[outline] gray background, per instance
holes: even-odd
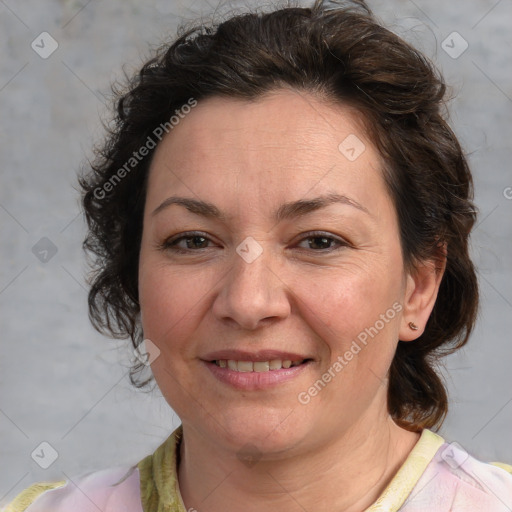
[[[154,449],[180,423],[158,392],[142,393],[131,388],[126,375],[131,355],[127,343],[106,339],[93,330],[87,318],[84,258],[80,246],[85,233],[76,190],[76,172],[103,133],[99,119],[106,116],[105,99],[113,80],[122,77],[122,64],[131,73],[149,56],[150,49],[175,32],[178,22],[213,12],[214,4],[157,0],[148,1],[0,0],[0,157],[1,161],[0,214],[1,237],[0,294],[1,349],[0,370],[0,500],[5,501],[34,481],[58,479],[109,466],[134,463]],[[469,155],[476,183],[476,201],[481,213],[473,239],[473,255],[479,270],[482,304],[478,325],[467,348],[446,360],[446,376],[452,407],[441,434],[450,441],[454,440],[482,460],[512,462],[512,380],[511,363],[512,291],[512,194],[510,117],[512,104],[510,61],[512,0],[431,1],[395,0],[369,3],[387,25],[425,52],[442,70],[456,97],[451,103],[451,121]],[[56,461],[45,471],[30,456],[43,440],[59,452]],[[30,46],[46,30],[60,45],[52,55],[43,60]],[[470,46],[456,59],[447,55],[441,43],[456,30]],[[46,236],[58,250],[47,262],[41,261],[31,249]],[[460,39],[448,40],[453,52],[462,48]]]

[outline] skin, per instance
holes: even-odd
[[[139,266],[139,289],[144,335],[161,350],[151,367],[165,399],[182,420],[184,435],[178,474],[180,490],[186,506],[209,512],[232,510],[259,511],[271,507],[282,512],[309,510],[361,511],[375,502],[420,437],[394,424],[386,408],[387,374],[399,339],[411,342],[421,334],[434,305],[442,274],[426,261],[410,274],[404,269],[395,209],[384,183],[379,155],[363,130],[360,114],[346,106],[329,103],[311,94],[281,88],[253,102],[215,97],[200,102],[158,145],[150,168]],[[239,391],[217,380],[203,364],[200,357],[216,349],[246,349],[254,351],[271,348],[311,355],[316,360],[296,378],[267,390]],[[296,399],[324,374],[364,329],[371,326],[397,302],[402,308],[306,406]],[[275,222],[271,215],[282,203],[311,198],[334,192],[345,195],[363,206],[367,212],[347,204],[336,203],[294,219]],[[151,214],[169,195],[205,200],[215,204],[227,216],[225,221],[201,217],[174,203],[155,215]],[[349,161],[337,147],[349,134],[355,134],[367,148],[355,161]],[[235,250],[246,237],[253,237],[262,248],[262,254],[249,264]],[[208,240],[181,240],[177,245],[188,252],[181,254],[161,245],[172,236],[196,230]],[[256,464],[246,464],[236,456],[249,442],[258,455]],[[335,239],[325,242],[309,235],[313,230]],[[407,324],[413,320],[420,328],[413,332]]]

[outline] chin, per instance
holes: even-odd
[[[245,414],[224,416],[221,427],[217,426],[218,433],[223,439],[225,444],[232,450],[236,452],[253,449],[268,454],[277,454],[285,452],[291,449],[301,442],[307,435],[307,426],[299,421],[290,410],[266,411],[262,407],[258,413],[249,415]]]

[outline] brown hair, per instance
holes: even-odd
[[[400,38],[379,24],[363,1],[346,2],[334,7],[317,0],[311,8],[286,7],[265,13],[251,12],[232,16],[221,23],[180,29],[174,43],[162,46],[128,83],[126,91],[115,91],[116,118],[88,171],[78,178],[89,230],[83,248],[93,256],[89,298],[89,316],[96,329],[115,338],[130,337],[135,348],[143,339],[138,296],[138,265],[148,170],[154,149],[111,187],[106,186],[140,147],[160,124],[167,123],[172,114],[192,97],[199,101],[212,95],[251,100],[284,86],[310,92],[332,101],[356,107],[361,113],[368,133],[382,156],[384,176],[398,215],[404,264],[411,271],[417,262],[436,259],[441,245],[447,247],[447,264],[436,303],[423,334],[413,342],[399,342],[389,373],[388,410],[397,423],[411,430],[439,427],[447,413],[447,393],[435,367],[438,358],[465,345],[475,323],[478,304],[478,289],[475,271],[468,254],[468,238],[476,217],[472,199],[472,178],[460,145],[443,116],[445,85],[442,78],[426,58]],[[132,383],[141,387],[152,379],[139,382],[133,377],[143,366],[137,363],[130,372]]]

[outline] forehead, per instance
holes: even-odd
[[[312,195],[328,192],[351,193],[358,202],[372,202],[372,194],[385,193],[379,154],[365,134],[362,115],[352,107],[327,102],[309,93],[287,90],[278,90],[252,101],[219,97],[213,97],[200,101],[159,143],[152,161],[148,187],[148,202],[153,203],[167,194],[179,192],[210,199],[225,198],[227,190],[247,201],[266,201],[294,196],[303,197],[311,190]]]

